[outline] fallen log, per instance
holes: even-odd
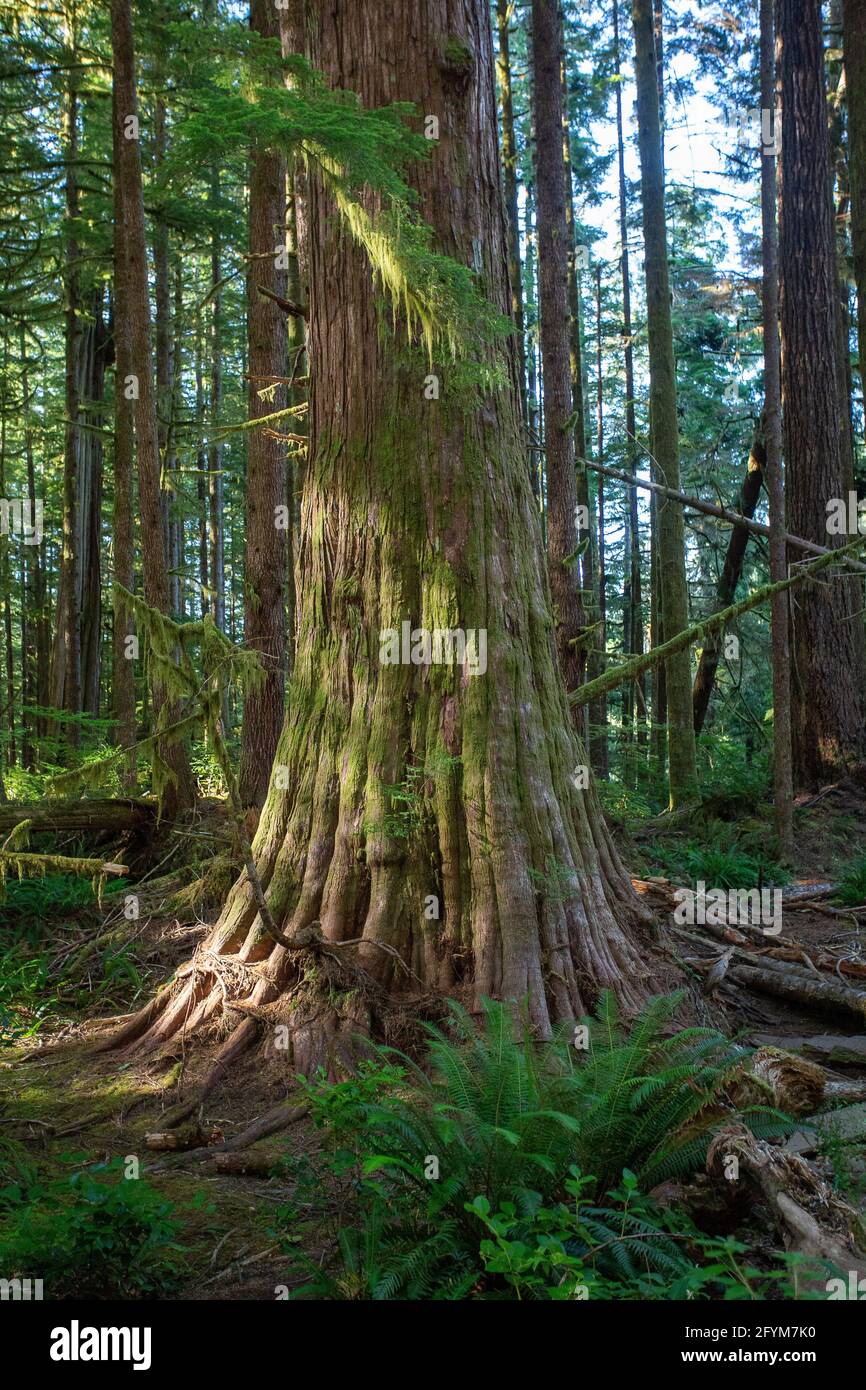
[[[156,826],[156,804],[137,798],[106,798],[98,799],[42,801],[35,803],[10,803],[0,808],[0,834],[7,834],[24,820],[29,820],[31,833],[35,834],[44,832],[93,834],[103,832],[118,834],[130,831],[149,831]]]
[[[862,1024],[866,1019],[866,992],[857,991],[810,975],[798,973],[797,968],[770,960],[764,960],[759,968],[751,963],[730,968],[728,978],[747,988],[801,1004],[809,1008],[833,1012],[844,1012],[857,1018]],[[745,953],[737,951],[738,958]]]
[[[186,1151],[214,1145],[222,1142],[223,1134],[219,1127],[206,1131],[198,1124],[192,1124],[175,1130],[154,1132],[145,1135],[145,1143],[147,1148],[153,1151]]]
[[[219,1173],[241,1176],[254,1176],[266,1178],[271,1176],[275,1166],[276,1160],[273,1156],[226,1152],[221,1152],[214,1155],[214,1167]]]
[[[846,1273],[853,1270],[858,1279],[866,1274],[863,1221],[859,1214],[833,1191],[804,1160],[794,1154],[780,1151],[765,1141],[759,1140],[741,1124],[733,1124],[715,1136],[707,1157],[707,1172],[718,1180],[730,1179],[732,1159],[765,1200],[775,1225],[787,1249],[803,1256],[808,1263],[793,1272],[797,1291],[828,1292],[828,1265]]]

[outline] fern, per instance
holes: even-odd
[[[578,1052],[563,1030],[552,1042],[538,1046],[507,1004],[486,1001],[480,1032],[464,1009],[453,1003],[448,1027],[429,1027],[427,1070],[388,1047],[377,1047],[357,1077],[334,1086],[321,1080],[306,1086],[314,1120],[332,1130],[336,1156],[356,1172],[362,1228],[340,1242],[345,1278],[368,1298],[446,1297],[474,1274],[485,1289],[483,1250],[494,1274],[506,1273],[514,1260],[543,1265],[544,1223],[556,1225],[563,1260],[588,1266],[606,1280],[685,1277],[681,1243],[666,1232],[664,1216],[640,1195],[665,1178],[682,1177],[702,1166],[714,1131],[735,1115],[758,1130],[786,1127],[785,1118],[764,1107],[736,1113],[726,1092],[748,1063],[748,1050],[709,1029],[674,1027],[681,994],[651,1000],[630,1027],[625,1025],[612,994],[605,994],[586,1024],[590,1047]]]

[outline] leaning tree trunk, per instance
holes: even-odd
[[[700,734],[704,725],[726,636],[721,632],[711,632],[707,637],[703,646],[693,686],[694,729],[696,734]],[[716,587],[716,610],[725,609],[733,603],[741,575],[750,532],[744,527],[736,526],[731,530],[722,568]],[[764,435],[763,418],[754,434],[746,472],[735,509],[748,519],[752,518],[761,496],[766,458]]]
[[[827,503],[845,497],[848,471],[842,448],[841,412],[848,407],[841,397],[838,363],[837,275],[829,160],[820,0],[777,0],[777,48],[782,97],[781,186],[779,242],[783,428],[787,476],[787,526],[796,536],[837,547],[845,541],[841,535],[827,536]],[[825,582],[807,583],[793,601],[793,637],[792,728],[794,775],[797,785],[811,789],[863,754],[866,672],[863,647],[862,594],[855,579],[836,572]]]
[[[377,293],[362,253],[338,224],[330,198],[312,176],[309,225],[311,387],[310,458],[304,486],[299,637],[286,721],[253,851],[273,925],[295,948],[273,943],[248,872],[239,878],[202,953],[177,983],[123,1029],[114,1044],[151,1051],[174,1034],[221,1020],[229,989],[245,1018],[222,1046],[216,1069],[255,1036],[261,1019],[288,1024],[296,1072],[315,1066],[337,1034],[382,1029],[391,1008],[416,1016],[431,993],[456,992],[476,1009],[483,995],[521,1000],[539,1037],[581,1013],[605,985],[632,1008],[654,987],[643,913],[606,830],[594,786],[580,789],[586,756],[573,730],[557,662],[548,583],[521,435],[515,347],[507,349],[507,385],[493,396],[448,389],[449,360],[433,364],[446,386],[437,402],[425,398],[426,362],[406,365],[384,335]],[[336,87],[357,89],[367,106],[411,98],[420,112],[439,114],[441,137],[431,159],[415,169],[421,208],[434,225],[438,247],[466,265],[476,259],[482,288],[501,314],[508,310],[507,254],[497,155],[492,51],[485,0],[427,0],[411,8],[385,0],[336,0],[311,12],[307,57]],[[403,625],[484,630],[487,636],[487,673],[467,664],[382,664],[382,635]],[[347,984],[326,996],[305,968],[312,960],[329,969],[335,959],[346,963]]]

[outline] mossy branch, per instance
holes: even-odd
[[[24,852],[17,848],[8,848],[19,831],[23,831],[25,841],[30,821],[22,821],[13,831],[0,851],[0,902],[4,901],[6,880],[11,870],[15,872],[20,882],[26,875],[44,877],[49,870],[71,875],[90,877],[100,908],[102,904],[102,895],[107,875],[128,875],[128,866],[93,858]]]
[[[616,667],[569,693],[568,699],[573,706],[580,706],[594,701],[626,682],[634,680],[651,667],[691,645],[710,632],[723,629],[738,616],[765,603],[776,593],[784,591],[836,563],[844,563],[860,549],[866,546],[866,536],[860,536],[845,546],[830,551],[801,565],[794,574],[780,581],[759,587],[745,599],[717,612],[701,622],[691,625],[669,640],[630,661]]]

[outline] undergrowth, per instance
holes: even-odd
[[[701,1168],[714,1130],[736,1113],[725,1091],[748,1064],[748,1051],[707,1029],[671,1030],[680,994],[653,1000],[628,1030],[611,995],[603,996],[595,1018],[539,1047],[516,1023],[507,1005],[487,1002],[482,1033],[456,1004],[448,1032],[432,1027],[425,1070],[392,1049],[377,1047],[355,1075],[346,1081],[302,1083],[314,1122],[324,1135],[321,1155],[287,1160],[283,1167],[295,1180],[295,1197],[281,1212],[277,1227],[290,1259],[293,1296],[366,1299],[615,1298],[750,1297],[783,1275],[760,1275],[743,1262],[744,1247],[700,1234],[685,1216],[660,1207],[649,1194],[658,1183]],[[328,1238],[328,1259],[313,1264],[294,1248],[305,1225]],[[786,1129],[785,1118],[755,1106],[738,1114],[758,1134]]]
[[[22,1156],[8,1150],[0,1153],[0,1265],[6,1278],[41,1278],[47,1297],[141,1298],[167,1296],[179,1286],[183,1269],[178,1241],[181,1226],[170,1204],[142,1178],[124,1178],[120,1163],[77,1171],[68,1177],[41,1182]]]
[[[99,933],[99,925],[113,906],[111,899],[130,891],[125,879],[106,885],[100,912],[92,882],[73,875],[47,875],[38,878],[7,879],[0,940],[0,1044],[16,1044],[35,1035],[50,1021],[55,1022],[93,1004],[115,1006],[135,998],[145,985],[134,942],[125,941],[123,931]]]
[[[649,872],[660,873],[674,881],[696,883],[701,880],[710,888],[732,889],[784,884],[790,879],[790,873],[775,855],[772,837],[763,829],[748,829],[733,823],[710,819],[700,829],[700,833],[687,838],[672,836],[656,840],[644,852],[644,862]]]

